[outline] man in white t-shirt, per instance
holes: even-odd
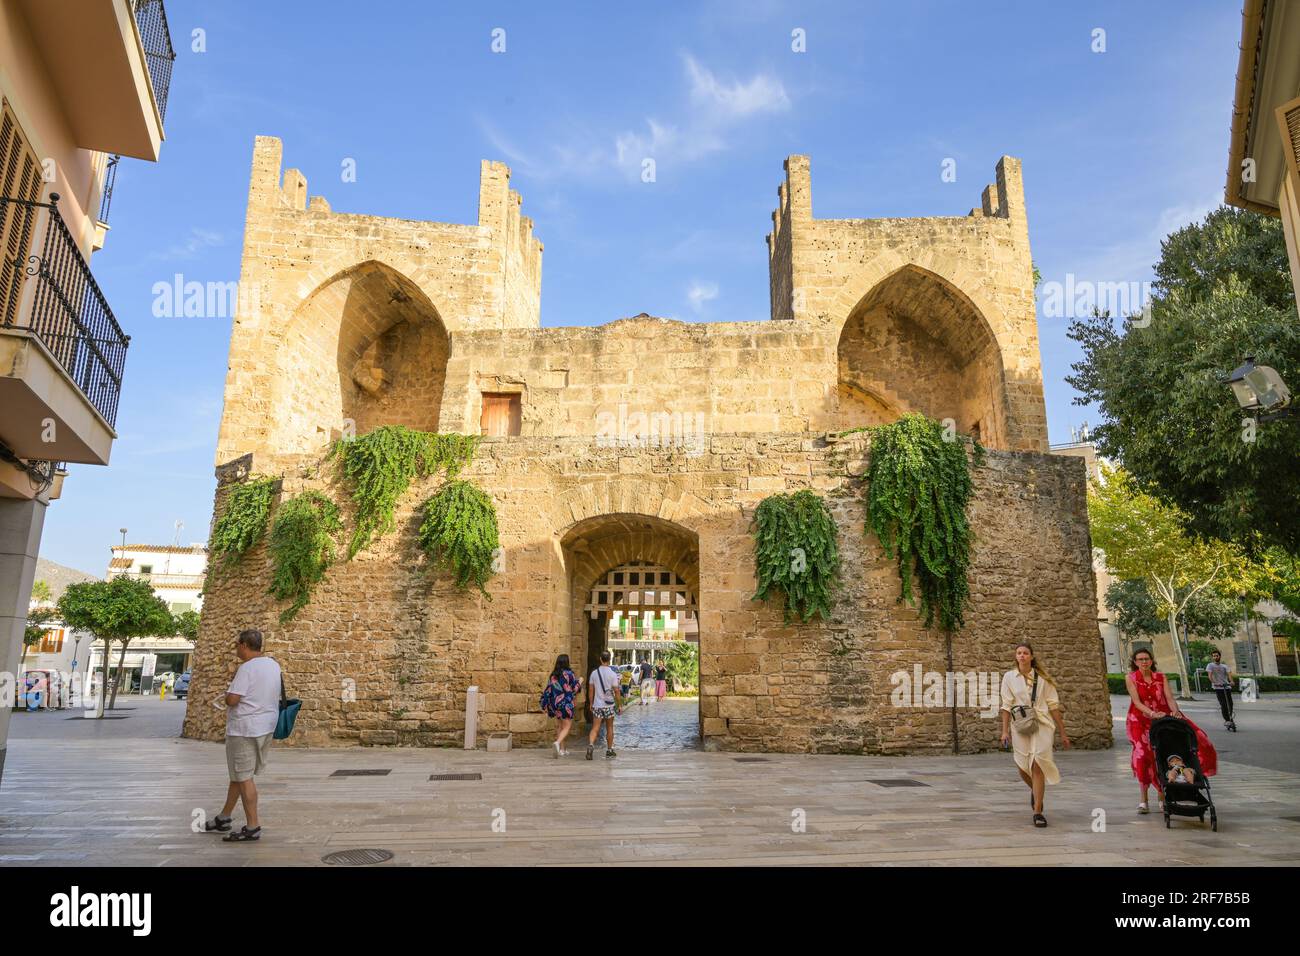
[[[225,842],[256,841],[261,834],[257,811],[258,796],[253,777],[264,768],[267,752],[278,721],[283,684],[280,664],[262,653],[263,637],[259,630],[240,631],[236,647],[236,654],[241,663],[223,698],[212,702],[219,707],[224,703],[227,710],[226,735],[226,751],[230,782],[226,802],[221,812],[204,824],[207,832],[226,832],[232,829],[232,814],[237,800],[242,802],[247,822],[243,828],[224,837]]]
[[[614,747],[614,720],[621,707],[622,693],[619,675],[609,666],[612,658],[609,649],[600,654],[600,664],[590,675],[587,686],[591,699],[593,722],[585,758],[591,761],[602,723],[606,723],[606,758],[617,757]]]

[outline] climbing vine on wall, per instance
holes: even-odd
[[[233,485],[228,492],[225,509],[213,527],[211,549],[212,565],[223,569],[237,563],[242,557],[265,533],[271,502],[277,490],[279,479],[265,476]]]
[[[447,483],[423,505],[424,520],[419,530],[419,544],[436,567],[449,568],[453,573],[458,587],[466,591],[472,583],[485,596],[490,598],[484,586],[493,573],[495,558],[500,546],[496,511],[492,498],[468,481],[454,480]]]
[[[341,459],[344,475],[353,485],[352,496],[357,508],[356,526],[349,548],[349,558],[367,546],[373,538],[393,530],[396,504],[415,478],[428,476],[442,469],[452,479],[472,456],[479,442],[479,436],[430,433],[399,426],[383,426],[361,436],[335,442],[332,453]]]
[[[838,581],[839,559],[836,524],[825,501],[808,489],[788,495],[769,496],[760,503],[754,514],[756,574],[759,585],[754,600],[765,600],[773,589],[783,591],[785,620],[789,622],[796,615],[806,622],[815,614],[825,619],[830,615],[833,591]]]
[[[915,580],[926,628],[936,621],[946,632],[962,627],[965,607],[969,597],[968,573],[972,538],[967,512],[973,489],[965,441],[941,423],[919,414],[909,414],[892,423],[868,428],[871,438],[868,472],[868,528],[875,531],[887,557],[896,559],[902,586],[901,600],[916,604],[912,587]],[[983,448],[976,441],[974,449],[975,464],[983,462]]]
[[[268,591],[279,600],[291,600],[292,604],[281,613],[280,622],[287,625],[309,601],[312,591],[335,558],[335,535],[343,529],[337,506],[320,492],[306,491],[301,495],[282,503],[277,510],[270,534],[269,549],[272,561],[272,580]]]

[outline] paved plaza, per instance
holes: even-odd
[[[1236,760],[1247,748],[1248,729],[1227,742],[1219,725],[1191,711],[1225,752],[1213,784],[1221,829],[1180,820],[1168,831],[1159,815],[1137,816],[1126,743],[1105,752],[1069,752],[1058,755],[1064,782],[1048,791],[1048,829],[1032,829],[1026,792],[1006,754],[904,758],[738,754],[651,748],[690,737],[695,702],[678,700],[630,710],[619,722],[617,759],[585,761],[578,746],[563,760],[537,748],[503,754],[397,748],[275,749],[259,784],[266,837],[257,845],[230,845],[189,830],[196,810],[215,811],[226,789],[222,745],[176,738],[185,703],[131,698],[116,721],[92,722],[61,712],[16,716],[0,799],[0,863],[87,865],[312,865],[331,852],[356,848],[383,848],[395,854],[390,865],[457,864],[654,864],[1109,865],[1294,865],[1300,862],[1300,774]],[[1249,712],[1249,721],[1288,726],[1294,751],[1300,698],[1278,694]],[[338,770],[379,770],[382,775],[332,776]],[[480,775],[479,779],[429,779],[442,774]]]

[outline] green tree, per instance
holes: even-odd
[[[52,608],[36,608],[29,611],[24,632],[22,654],[18,673],[21,675],[25,669],[25,659],[30,647],[34,646],[40,642],[44,636],[45,632],[44,624],[57,618],[57,614]]]
[[[1107,608],[1116,614],[1116,624],[1124,638],[1123,657],[1129,658],[1132,638],[1166,633],[1169,626],[1168,618],[1162,613],[1160,603],[1144,580],[1116,580],[1108,587],[1104,598]],[[1185,601],[1187,588],[1179,588],[1176,592],[1176,599],[1184,605],[1180,621],[1185,632],[1208,641],[1226,640],[1233,636],[1242,616],[1241,605],[1237,598],[1209,589],[1199,591]]]
[[[1073,321],[1068,335],[1081,345],[1083,356],[1066,380],[1079,392],[1076,404],[1097,404],[1104,420],[1092,432],[1102,454],[1121,461],[1139,484],[1179,508],[1192,529],[1204,536],[1235,542],[1255,553],[1273,544],[1300,555],[1300,484],[1285,479],[1300,458],[1300,429],[1292,422],[1248,423],[1222,378],[1251,354],[1259,364],[1273,366],[1294,389],[1300,387],[1300,332],[1281,227],[1276,219],[1225,207],[1171,235],[1163,244],[1150,312],[1143,320],[1127,319],[1120,329],[1107,313]]]
[[[699,683],[699,645],[684,641],[673,642],[659,657],[667,672],[669,686],[675,688],[697,688]]]
[[[156,596],[148,583],[141,580],[120,576],[108,581],[79,582],[69,585],[58,602],[59,615],[70,628],[85,631],[104,642],[104,668],[106,677],[112,642],[117,640],[121,646],[116,672],[107,709],[113,708],[124,667],[124,661],[129,643],[133,638],[144,636],[169,636],[174,633],[175,621],[166,604]],[[104,695],[101,691],[100,708],[102,712]]]
[[[1122,469],[1102,468],[1101,479],[1089,482],[1088,511],[1094,545],[1104,552],[1107,567],[1120,578],[1145,582],[1166,618],[1166,629],[1174,639],[1180,686],[1186,694],[1188,674],[1178,624],[1179,617],[1197,595],[1214,585],[1226,593],[1245,586],[1251,568],[1240,549],[1225,542],[1191,536],[1184,529],[1185,517],[1178,511],[1139,489],[1132,477]]]
[[[174,616],[173,633],[177,636],[185,638],[192,641],[197,640],[200,626],[200,613],[193,610],[188,610]]]
[[[31,603],[47,603],[51,602],[52,598],[51,590],[47,582],[43,580],[36,580],[33,585],[31,596]]]
[[[1203,640],[1192,640],[1187,643],[1191,669],[1195,671],[1203,668],[1210,662],[1212,653],[1218,649],[1214,643]]]

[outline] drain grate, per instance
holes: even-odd
[[[469,781],[482,780],[482,773],[442,773],[440,774],[431,774],[428,779],[431,781]]]
[[[930,785],[917,780],[904,778],[891,778],[887,779],[866,780],[865,782],[884,787],[929,787]]]
[[[769,762],[769,759],[765,757],[737,757],[733,758],[736,762],[746,763]]]
[[[333,852],[321,858],[323,863],[334,865],[356,866],[378,864],[393,859],[394,855],[390,850],[372,848],[359,848],[349,850]]]
[[[340,769],[333,772],[331,776],[335,777],[354,776],[385,776],[391,773],[391,769]]]

